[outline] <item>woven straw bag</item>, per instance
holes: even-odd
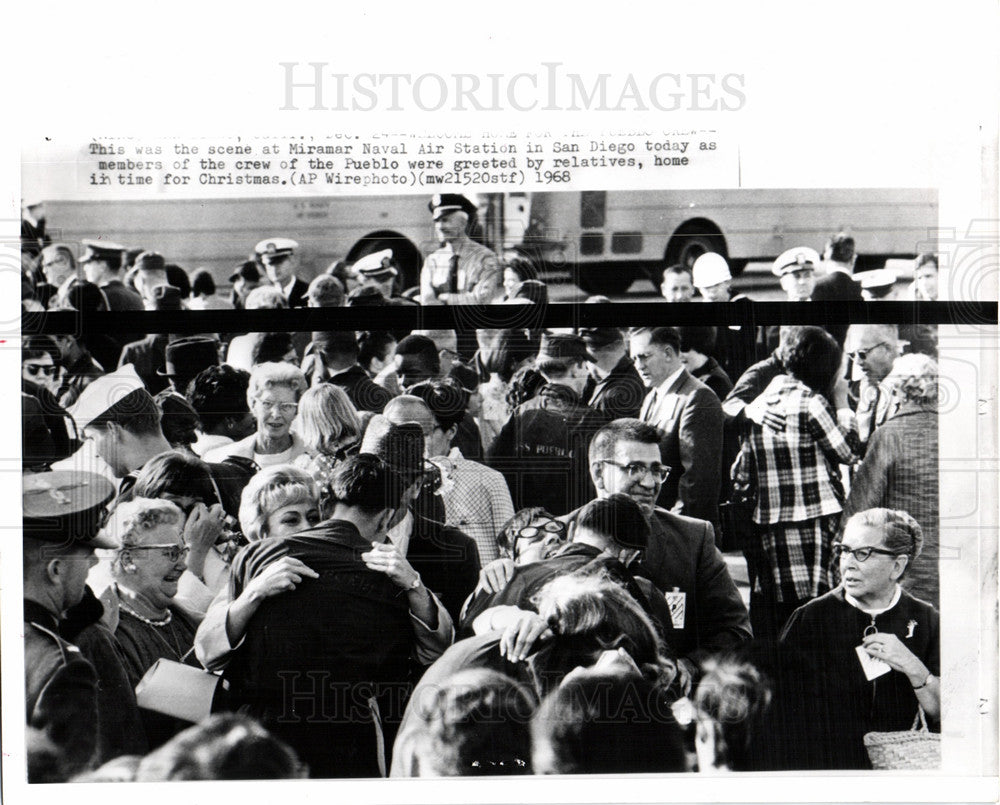
[[[926,770],[939,769],[941,764],[940,735],[929,731],[923,709],[918,707],[918,713],[910,730],[906,731],[880,732],[870,732],[864,735],[864,744],[874,769],[879,770],[896,770],[911,769]]]

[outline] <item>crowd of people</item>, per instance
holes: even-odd
[[[913,338],[896,326],[787,327],[751,334],[710,326],[548,329],[519,325],[501,329],[263,333],[31,335],[22,340],[24,575],[28,774],[31,781],[420,776],[870,768],[865,733],[908,729],[918,716],[940,729],[936,347],[932,328]],[[27,298],[43,306],[98,310],[485,303],[499,298],[544,305],[545,287],[524,263],[506,265],[466,235],[470,214],[462,197],[445,194],[430,204],[443,246],[428,256],[417,293],[398,296],[392,252],[379,252],[306,283],[295,272],[296,243],[284,238],[265,239],[233,273],[231,299],[223,300],[207,272],[190,278],[162,257],[94,240],[79,258],[60,244],[43,246],[35,257],[45,278]],[[708,301],[730,297],[728,267],[719,255],[704,255],[690,271],[667,268],[662,294],[673,301],[695,286]],[[774,263],[789,294],[823,261],[804,246]],[[746,564],[750,586],[741,593],[730,571],[733,556]]]

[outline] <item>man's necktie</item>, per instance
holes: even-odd
[[[449,259],[448,289],[448,293],[458,293],[458,283],[459,255],[453,253]]]

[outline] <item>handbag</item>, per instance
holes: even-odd
[[[741,550],[750,545],[754,536],[753,514],[757,504],[757,489],[753,459],[748,440],[744,439],[730,473],[733,483],[731,499],[719,505],[720,525],[720,533],[717,547],[723,552],[729,552]]]
[[[940,769],[941,757],[940,734],[929,732],[924,711],[920,706],[911,729],[906,731],[870,732],[864,735],[864,744],[873,768],[879,770],[919,769],[924,770]]]

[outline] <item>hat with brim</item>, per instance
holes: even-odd
[[[398,272],[393,263],[393,253],[390,248],[361,257],[354,265],[353,268],[358,277],[365,279],[385,279],[396,276]]]
[[[434,222],[455,211],[462,211],[471,218],[477,214],[477,207],[468,198],[461,194],[448,193],[434,195],[428,205],[429,210],[431,211]]]
[[[625,341],[620,329],[608,327],[609,328],[592,327],[580,329],[579,333],[588,349],[602,349],[617,344],[621,344]]]
[[[855,275],[855,279],[860,283],[862,289],[871,291],[886,290],[892,287],[895,283],[897,279],[897,273],[891,269],[883,268],[868,271],[861,273]]]
[[[546,333],[542,335],[539,352],[536,359],[536,365],[551,360],[569,360],[577,362],[596,362],[596,358],[590,353],[583,338],[578,335],[559,333]]]
[[[377,414],[368,422],[358,453],[376,455],[391,469],[409,483],[424,472],[424,436],[421,427],[415,422],[395,424],[383,415]]]
[[[804,269],[810,269],[815,270],[821,261],[819,254],[813,249],[804,246],[790,249],[782,253],[774,262],[772,266],[772,273],[776,276],[780,277],[786,274]]]
[[[285,258],[293,254],[299,247],[298,242],[289,238],[269,238],[259,242],[255,247],[255,253],[265,260],[272,259]]]
[[[168,377],[188,377],[192,378],[206,368],[219,365],[218,342],[213,339],[197,336],[184,338],[168,343],[165,352],[165,366],[157,370],[158,375]]]
[[[86,547],[109,548],[116,547],[116,542],[99,534],[104,518],[105,508],[115,495],[114,485],[105,477],[96,473],[76,470],[64,470],[24,475],[22,484],[23,532],[25,536],[44,541],[64,545],[74,544]]]
[[[120,260],[127,248],[123,245],[107,241],[89,239],[85,239],[81,242],[84,247],[84,252],[77,260],[77,264],[84,264],[93,261],[112,259]]]

